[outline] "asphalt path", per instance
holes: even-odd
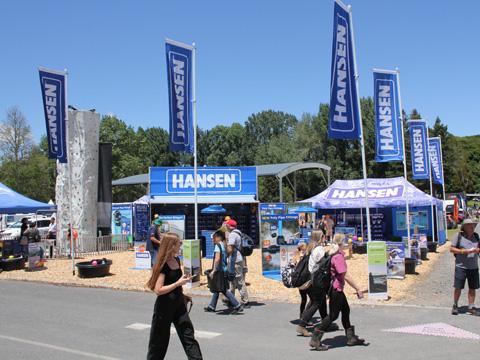
[[[371,343],[368,347],[344,347],[345,339],[343,331],[331,333],[325,342],[333,347],[325,353],[310,352],[307,339],[295,336],[295,325],[290,322],[296,318],[298,310],[297,305],[278,303],[261,304],[257,303],[241,315],[230,315],[226,312],[205,313],[202,308],[207,304],[208,298],[195,298],[191,316],[205,359],[242,359],[333,359],[345,358],[354,359],[399,359],[422,358],[449,359],[453,358],[476,359],[480,350],[480,337],[475,340],[386,332],[386,329],[430,323],[445,323],[476,334],[480,334],[480,318],[467,315],[451,316],[447,307],[388,306],[352,305],[352,321],[357,327],[357,332]],[[0,281],[0,359],[145,359],[152,311],[155,299],[152,294],[101,289],[66,287],[33,283],[9,281]],[[176,335],[172,335],[167,359],[182,359],[186,358]]]

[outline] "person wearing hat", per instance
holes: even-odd
[[[230,267],[232,269],[234,265],[235,277],[231,284],[231,291],[234,296],[235,294],[235,290],[238,289],[240,293],[242,306],[248,306],[248,302],[249,302],[247,289],[245,281],[246,265],[245,260],[239,250],[242,245],[242,235],[241,231],[237,229],[237,223],[234,219],[230,219],[224,222],[229,233],[227,241],[227,251],[229,258]]]
[[[476,289],[480,288],[478,259],[480,251],[480,237],[475,231],[477,223],[467,218],[462,224],[460,233],[452,240],[450,250],[455,256],[454,298],[454,304],[452,310],[452,315],[458,315],[458,301],[460,297],[466,281],[468,281],[468,312],[473,315],[477,315],[477,311],[475,307],[475,301]]]
[[[149,237],[146,245],[147,249],[150,253],[151,257],[152,268],[155,263],[159,248],[162,238],[161,228],[162,224],[162,220],[157,217],[152,223],[149,232]]]

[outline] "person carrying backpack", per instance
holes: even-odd
[[[475,297],[476,289],[480,288],[478,259],[480,251],[480,242],[479,235],[474,231],[477,223],[467,218],[462,224],[460,233],[452,240],[450,250],[455,256],[454,298],[454,304],[451,311],[452,315],[458,315],[458,301],[461,295],[461,292],[464,287],[467,280],[469,289],[468,294],[468,312],[473,315],[477,315],[477,311],[475,307]]]
[[[353,280],[347,274],[347,265],[344,253],[342,249],[345,237],[345,234],[335,234],[333,238],[332,245],[328,253],[330,256],[331,282],[331,286],[329,294],[330,302],[329,316],[324,319],[315,329],[309,344],[312,349],[321,351],[328,350],[328,346],[324,345],[321,341],[324,334],[335,320],[342,314],[341,321],[346,333],[347,341],[348,346],[362,345],[366,342],[355,334],[355,329],[350,322],[350,310],[348,302],[344,292],[345,281],[355,289],[359,299],[363,298],[363,293]]]
[[[230,272],[234,271],[235,275],[231,283],[230,290],[235,297],[235,290],[239,289],[241,302],[243,307],[247,307],[249,300],[248,293],[245,281],[245,275],[247,271],[246,262],[242,253],[242,232],[237,229],[237,222],[232,219],[228,219],[225,223],[227,229],[230,233],[227,240],[227,253],[229,257],[230,268]]]
[[[310,302],[302,313],[300,319],[300,323],[297,327],[296,331],[298,336],[309,337],[313,335],[306,328],[318,309],[322,319],[328,318],[326,297],[330,284],[314,283],[315,276],[320,270],[320,263],[325,259],[325,250],[324,246],[325,242],[325,237],[322,231],[312,231],[311,239],[306,252],[309,256],[308,263],[308,269],[310,276],[310,286],[305,290],[310,298]],[[329,327],[330,332],[338,329],[335,323]]]
[[[242,306],[237,300],[228,288],[228,282],[226,277],[227,265],[227,261],[225,241],[225,235],[223,231],[218,230],[212,235],[212,239],[215,245],[214,252],[214,257],[212,269],[208,271],[208,276],[212,281],[216,280],[216,277],[220,277],[220,280],[215,282],[217,284],[221,284],[221,288],[209,288],[213,295],[208,306],[204,308],[204,311],[209,312],[216,312],[216,308],[220,292],[229,300],[229,302],[233,307],[231,314],[236,314],[242,311]]]

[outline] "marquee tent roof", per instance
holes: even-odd
[[[375,208],[405,206],[407,197],[410,206],[430,206],[432,199],[434,204],[442,208],[442,201],[438,199],[434,198],[417,188],[402,177],[383,179],[376,178],[368,179],[368,192],[369,208]],[[325,209],[365,208],[364,179],[359,180],[337,180],[325,190],[319,194],[301,202],[312,203],[313,207]]]
[[[40,202],[29,198],[14,191],[8,187],[1,183],[0,184],[0,214],[7,214],[24,213],[35,212],[39,210],[55,210],[55,206]]]

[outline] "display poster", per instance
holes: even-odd
[[[405,246],[403,242],[387,242],[387,271],[388,271],[387,275],[388,279],[405,279]]]
[[[133,221],[132,204],[112,204],[112,227],[111,225],[112,233],[112,242],[114,243],[121,240],[125,236],[131,243],[133,239],[132,232],[132,223]]]
[[[274,272],[280,274],[280,246],[271,246],[267,248],[262,248],[262,271],[264,275],[267,273],[272,273]]]
[[[134,248],[135,258],[135,269],[142,270],[147,270],[151,269],[151,255],[149,251],[146,251],[146,243],[144,242],[136,242],[136,244]]]
[[[316,219],[317,211],[312,207],[312,203],[287,203],[286,206],[286,214],[298,214],[298,227],[301,229],[308,229],[313,230],[316,225]]]
[[[418,244],[420,249],[423,248],[428,248],[427,239],[427,235],[425,234],[418,234],[417,239],[418,237]]]
[[[266,214],[277,215],[284,214],[286,211],[286,204],[284,203],[261,203],[259,206],[259,211],[260,215],[268,215]]]
[[[410,211],[410,222],[411,229],[412,231],[416,226],[418,230],[425,231],[429,229],[428,211]],[[398,231],[407,230],[406,221],[406,211],[396,211],[396,222]]]
[[[134,241],[139,242],[146,242],[149,234],[150,223],[149,216],[149,208],[148,204],[134,204],[134,215],[133,219],[134,227]]]
[[[382,213],[376,213],[371,215],[371,230],[372,240],[375,241],[382,241],[385,239],[384,232],[385,234],[386,225],[384,221],[384,214]]]
[[[164,233],[168,232],[172,232],[178,235],[183,240],[185,236],[185,215],[161,215],[158,217],[162,222],[161,228]]]
[[[28,246],[28,270],[37,270],[44,267],[42,256],[43,250],[40,244],[41,243],[35,242],[37,243],[29,243]]]
[[[357,232],[356,227],[338,226],[336,226],[334,230],[335,234],[339,233],[340,234],[344,234],[345,236],[345,244],[349,244],[348,243],[350,239],[353,243],[354,236],[356,239]]]
[[[263,248],[267,248],[271,246],[284,245],[295,245],[300,237],[300,234],[298,226],[298,214],[288,214],[286,215],[264,215],[260,216],[260,242]]]
[[[282,245],[284,246],[280,246],[280,271],[283,271],[284,268],[293,261],[294,257],[297,252],[297,245]]]
[[[184,240],[182,250],[183,256],[183,260],[184,274],[192,274],[192,278],[191,282],[187,283],[186,288],[198,287],[200,284],[200,240]]]
[[[388,299],[387,280],[387,246],[385,241],[370,241],[368,244],[368,261],[369,283],[369,297],[377,299]]]

